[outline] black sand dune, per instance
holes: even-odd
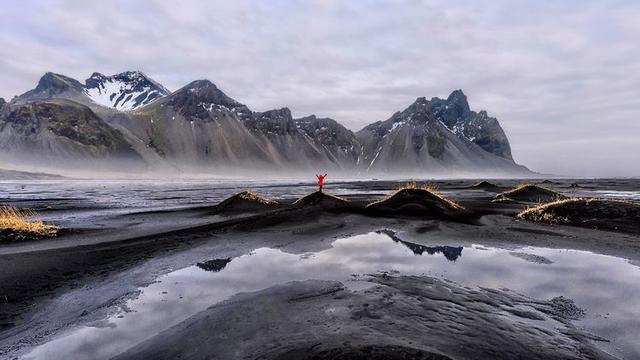
[[[328,209],[340,209],[349,207],[349,201],[345,199],[332,195],[328,194],[324,192],[317,191],[301,198],[294,202],[292,207],[297,208],[311,208],[309,207]]]
[[[544,202],[568,198],[565,195],[533,184],[523,184],[511,190],[500,193],[494,197],[494,201],[500,202],[503,201],[511,201],[531,203]]]
[[[461,213],[466,210],[454,202],[426,189],[416,188],[405,188],[398,191],[386,198],[369,204],[367,208],[370,212],[400,214],[415,216],[430,215],[442,216]]]
[[[469,189],[482,190],[492,192],[499,192],[503,190],[503,188],[487,181],[481,181],[479,182],[474,184],[469,187]]]
[[[275,209],[279,206],[278,202],[265,198],[257,194],[247,190],[245,190],[226,199],[217,205],[212,210],[213,213],[225,213],[229,214],[238,213],[267,211]]]
[[[620,231],[635,234],[640,234],[640,204],[628,201],[596,199],[570,198],[571,199],[560,200],[544,204],[524,210],[517,215],[518,218],[532,221],[562,224],[606,230]]]

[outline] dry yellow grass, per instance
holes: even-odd
[[[498,194],[498,196],[503,196],[503,197],[516,193],[525,188],[531,186],[544,189],[545,190],[547,190],[533,183],[520,183],[513,188]]]
[[[236,195],[240,198],[244,200],[256,202],[269,205],[273,205],[277,204],[277,202],[266,198],[256,193],[249,190],[244,190]]]
[[[51,236],[56,234],[59,229],[58,227],[54,225],[46,224],[42,221],[38,219],[32,219],[37,215],[33,212],[29,211],[22,211],[12,207],[2,206],[0,209],[0,230],[11,230],[44,236]]]
[[[519,212],[516,216],[517,218],[526,220],[527,219],[536,221],[555,222],[557,223],[568,222],[568,219],[555,216],[545,211],[553,207],[575,203],[579,203],[583,202],[588,205],[590,203],[594,201],[606,201],[613,203],[633,204],[633,201],[621,199],[604,199],[580,197],[571,197],[564,199],[558,199],[547,202],[538,203],[527,208]]]
[[[518,219],[527,220],[539,221],[546,222],[563,223],[568,222],[568,219],[558,217],[544,211],[550,207],[574,202],[582,201],[586,201],[588,202],[593,199],[582,198],[572,197],[573,198],[561,199],[554,200],[547,202],[541,202],[528,207],[518,213],[516,216]]]
[[[586,201],[588,202],[595,199],[588,198],[584,198],[573,197],[565,199],[559,199],[547,202],[541,202],[530,206],[519,212],[516,216],[517,218],[524,219],[528,215],[540,212],[551,206],[565,204],[573,202],[582,201]]]
[[[441,196],[442,198],[442,194],[439,191],[438,186],[432,183],[423,183],[421,184],[415,181],[410,181],[412,182],[403,183],[396,187],[396,192],[395,190],[394,194],[402,190],[407,189],[419,189],[428,191],[435,195]]]
[[[528,186],[538,186],[537,184],[529,182],[521,182],[512,189],[508,191],[514,191],[519,190]]]
[[[640,203],[632,200],[605,198],[574,197],[566,199],[559,199],[532,206],[518,213],[517,218],[530,221],[583,227],[602,230],[640,234]]]
[[[459,210],[464,210],[464,208],[455,201],[447,198],[441,193],[439,191],[437,185],[430,183],[424,183],[420,184],[415,181],[411,181],[403,184],[400,184],[393,193],[367,205],[367,206],[371,206],[378,203],[382,202],[391,198],[400,192],[407,189],[422,190],[426,191],[436,197],[452,209]]]

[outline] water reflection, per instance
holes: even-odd
[[[215,272],[222,271],[231,260],[231,258],[226,258],[224,259],[217,259],[209,260],[202,262],[197,262],[196,266],[206,271]]]
[[[410,249],[414,254],[418,255],[422,255],[426,253],[430,255],[439,254],[443,254],[447,260],[455,262],[462,254],[463,247],[441,246],[434,246],[430,247],[406,241],[403,240],[396,236],[395,232],[391,230],[380,230],[375,233],[384,234],[388,236],[395,242],[403,245]]]
[[[361,279],[353,278],[351,274],[368,274],[380,271],[396,271],[402,274],[423,275],[447,278],[462,285],[495,288],[508,288],[536,298],[549,299],[560,296],[574,299],[577,305],[586,309],[588,314],[579,324],[596,334],[612,340],[610,348],[632,358],[640,356],[640,345],[636,341],[640,336],[640,270],[623,259],[580,251],[537,248],[527,248],[521,251],[550,260],[544,263],[523,261],[522,257],[514,257],[509,250],[486,247],[467,247],[462,261],[462,247],[442,246],[429,247],[405,241],[390,232],[376,232],[335,240],[329,249],[303,255],[287,253],[278,249],[260,248],[234,259],[215,259],[161,276],[158,281],[142,289],[138,297],[127,302],[124,307],[130,311],[121,311],[108,319],[99,327],[81,327],[36,348],[23,358],[28,359],[108,359],[203,310],[240,292],[256,291],[288,281],[313,279],[342,281],[347,287],[354,289],[363,284]],[[444,256],[424,256],[424,254],[441,254]]]

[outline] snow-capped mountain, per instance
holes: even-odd
[[[95,103],[122,111],[134,110],[170,93],[166,88],[147,77],[146,75],[138,71],[128,71],[116,75],[108,76],[95,72],[85,81],[84,90],[87,96]]]

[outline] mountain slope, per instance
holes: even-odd
[[[14,104],[4,107],[0,116],[0,159],[7,162],[28,163],[49,167],[62,166],[105,167],[112,165],[132,164],[140,168],[144,164],[139,156],[119,132],[113,129],[98,117],[90,108],[67,99],[52,99],[41,101],[34,101],[23,104]],[[97,159],[104,163],[96,163]]]
[[[316,169],[351,169],[357,160],[358,153],[332,148],[336,142],[327,135],[321,137],[309,128],[304,131],[299,127],[300,123],[292,118],[290,110],[286,108],[254,113],[245,105],[229,97],[208,80],[198,80],[164,98],[130,113],[130,121],[126,128],[132,129],[163,157],[176,164],[195,164],[203,169],[235,168],[240,169],[256,168],[265,171],[298,170],[312,171]],[[342,133],[351,133],[351,139],[356,139],[352,133],[330,119],[332,128]],[[318,121],[330,122],[323,119],[311,121],[314,125]],[[342,142],[340,146],[352,148]]]
[[[228,97],[211,82],[203,80],[193,82],[171,94],[129,114],[129,123],[124,125],[159,153],[162,157],[175,164],[179,164],[184,167],[199,168],[203,171],[219,168],[267,165],[278,160],[249,131],[241,120],[252,116],[251,111],[244,105]]]

